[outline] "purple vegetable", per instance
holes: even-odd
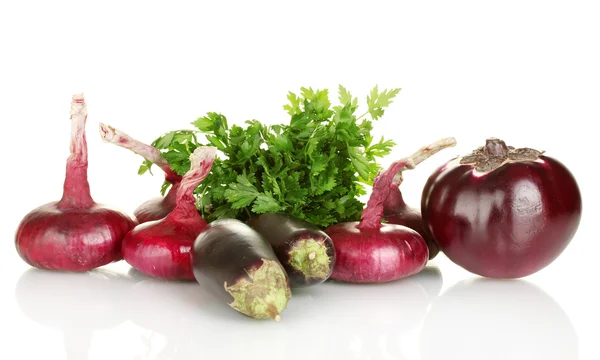
[[[122,259],[121,244],[123,237],[136,225],[136,221],[123,212],[96,203],[91,196],[87,175],[88,163],[85,129],[87,117],[87,110],[83,95],[73,95],[71,110],[72,133],[71,137],[70,156],[67,161],[63,195],[61,200],[43,205],[33,210],[24,217],[17,229],[15,241],[17,251],[23,260],[32,266],[43,269],[79,272],[87,271]]]
[[[176,202],[176,196],[182,177],[173,171],[169,165],[166,159],[162,157],[160,151],[152,146],[142,143],[119,130],[105,124],[100,124],[100,133],[103,140],[121,147],[128,149],[161,168],[165,174],[165,180],[172,184],[166,196],[154,198],[147,201],[134,210],[134,214],[140,223],[162,219],[166,216],[175,208]]]
[[[190,252],[194,241],[199,234],[206,228],[207,224],[197,211],[195,198],[193,192],[198,185],[209,173],[216,155],[216,148],[211,146],[202,146],[197,148],[190,157],[191,168],[183,177],[177,192],[176,206],[166,217],[159,220],[147,222],[137,226],[123,239],[123,254],[126,261],[133,267],[139,271],[150,276],[170,280],[194,280],[190,259]]]
[[[336,252],[336,261],[331,278],[340,281],[355,283],[378,283],[387,282],[410,276],[419,272],[425,267],[429,256],[429,251],[426,243],[422,236],[414,230],[402,225],[381,223],[384,211],[384,203],[389,194],[392,185],[397,174],[405,168],[411,168],[441,149],[453,145],[455,139],[444,139],[421,149],[410,157],[394,162],[385,172],[378,174],[374,181],[372,193],[362,214],[360,222],[353,222],[343,223],[331,226],[325,231],[333,241]]]

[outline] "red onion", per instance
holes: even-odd
[[[132,151],[161,168],[165,174],[165,180],[172,184],[166,196],[154,198],[147,201],[134,210],[134,214],[140,223],[162,219],[166,216],[175,208],[176,198],[176,194],[181,181],[181,176],[174,172],[169,165],[166,159],[162,157],[159,150],[149,145],[142,143],[119,130],[111,126],[100,123],[100,133],[103,140]]]
[[[96,203],[92,198],[87,177],[88,162],[85,129],[87,118],[87,108],[82,94],[73,95],[71,110],[72,133],[71,138],[70,155],[67,162],[62,200],[43,205],[33,210],[24,217],[18,227],[15,240],[17,252],[25,262],[34,267],[51,270],[78,271],[87,271],[121,259],[121,240],[136,224],[134,219],[122,212]]]
[[[183,177],[176,195],[176,205],[172,212],[162,219],[138,225],[123,239],[123,254],[126,261],[137,270],[153,277],[172,280],[194,280],[191,264],[190,253],[194,241],[207,225],[200,215],[196,207],[196,199],[193,193],[198,184],[209,174],[216,154],[216,148],[211,146],[202,146],[197,148],[190,157],[191,168]]]
[[[330,227],[325,231],[333,241],[336,252],[336,262],[330,279],[354,283],[379,283],[392,281],[413,275],[421,271],[425,266],[429,256],[429,252],[426,242],[420,234],[414,230],[402,225],[386,223],[381,223],[384,211],[384,203],[393,185],[398,186],[397,174],[405,168],[414,168],[415,164],[419,163],[441,149],[454,144],[454,139],[443,139],[427,147],[422,148],[410,157],[396,161],[385,171],[381,173],[375,178],[372,193],[362,214],[360,222],[351,222],[338,224]]]
[[[405,202],[399,187],[403,180],[403,172],[406,168],[397,173],[393,180],[388,194],[384,202],[384,218],[388,223],[402,225],[410,228],[416,231],[423,237],[427,244],[429,251],[429,260],[433,259],[439,252],[439,247],[429,232],[427,232],[420,209],[409,206]],[[417,153],[412,156],[416,166],[417,164],[439,151],[457,144],[454,138],[445,139],[434,148],[427,148],[427,152],[422,153],[427,156],[421,156]]]

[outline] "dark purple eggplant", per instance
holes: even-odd
[[[327,280],[331,275],[335,261],[335,249],[332,241],[326,233],[315,226],[302,220],[280,213],[269,213],[253,217],[248,221],[248,225],[261,234],[266,241],[270,243],[276,255],[288,274],[292,287],[302,287],[320,284]]]
[[[210,223],[205,230],[196,238],[192,249],[191,258],[194,277],[201,286],[239,312],[253,318],[262,319],[271,318],[279,322],[281,312],[286,308],[291,296],[290,282],[288,276],[269,243],[257,232],[241,221],[232,219],[221,219]]]

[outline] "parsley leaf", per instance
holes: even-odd
[[[151,175],[152,173],[151,168],[153,164],[153,163],[148,160],[143,160],[143,162],[140,166],[139,170],[138,171],[138,175],[143,175],[146,171],[150,172]]]
[[[253,214],[272,212],[283,212],[321,227],[341,222],[359,220],[364,204],[357,199],[366,193],[364,184],[371,184],[379,169],[376,159],[389,154],[396,143],[382,138],[374,144],[372,135],[373,121],[380,118],[400,89],[384,89],[381,93],[376,85],[366,98],[367,112],[357,117],[358,100],[341,84],[338,88],[338,105],[331,104],[329,90],[302,87],[298,94],[291,92],[287,94],[288,103],[282,107],[290,117],[288,122],[268,126],[257,120],[250,120],[229,126],[226,116],[216,112],[210,112],[192,122],[194,130],[175,130],[162,135],[153,142],[176,173],[183,175],[189,168],[189,156],[198,146],[213,144],[220,152],[205,180],[195,189],[199,210],[207,221],[223,218],[236,218],[243,221]],[[150,171],[152,164],[144,161],[138,171],[140,175]],[[165,181],[161,190],[163,194],[171,185]]]
[[[273,212],[277,212],[281,210],[281,207],[278,201],[273,198],[270,192],[267,192],[262,194],[258,195],[257,199],[252,208],[252,212],[259,214]]]
[[[368,111],[374,121],[378,119],[384,114],[384,108],[388,106],[392,103],[392,99],[400,92],[400,89],[392,89],[390,90],[386,89],[380,93],[376,85],[372,90],[369,96],[367,97]]]
[[[237,182],[235,183],[229,184],[229,189],[225,190],[224,194],[233,209],[237,209],[245,207],[253,203],[259,193],[255,186],[243,175],[238,175]]]

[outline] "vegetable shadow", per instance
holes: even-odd
[[[128,321],[147,331],[139,332],[145,353],[155,359],[183,359],[209,357],[218,353],[224,358],[263,359],[267,357],[287,359],[324,358],[340,354],[353,355],[358,341],[365,356],[373,354],[392,354],[399,359],[404,358],[399,339],[419,326],[431,303],[442,287],[441,273],[436,267],[428,266],[421,273],[392,283],[367,285],[347,284],[330,281],[316,286],[292,289],[292,298],[287,308],[281,315],[281,321],[252,319],[237,312],[205,290],[195,281],[167,281],[155,279],[133,270],[123,274],[105,269],[99,269],[85,273],[67,273],[30,269],[21,276],[15,289],[15,296],[21,310],[26,316],[40,324],[60,330],[64,333],[65,348],[69,359],[89,359],[90,341],[95,331],[113,328]],[[316,332],[317,328],[330,329],[324,333]]]
[[[432,300],[437,296],[442,286],[443,279],[437,267],[427,266],[421,273],[392,283],[372,285],[343,284],[332,281],[310,287],[292,289],[292,297],[286,310],[281,313],[281,321],[253,319],[239,313],[206,291],[197,282],[171,282],[148,278],[137,282],[129,291],[127,302],[129,319],[139,326],[149,330],[149,337],[158,336],[164,339],[165,346],[160,349],[147,349],[159,359],[181,359],[196,358],[217,353],[224,358],[262,359],[267,358],[297,359],[318,358],[342,354],[351,354],[357,341],[361,341],[365,355],[375,353],[394,353],[401,360],[402,345],[397,339],[418,327],[426,313]],[[336,327],[332,335],[316,332],[318,328],[326,328]],[[381,341],[387,342],[385,349],[381,348]],[[145,339],[144,343],[151,344],[151,339]]]
[[[60,330],[63,334],[65,350],[68,359],[88,359],[92,336],[96,331],[113,328],[126,321],[128,317],[125,309],[121,305],[125,299],[132,280],[121,274],[102,268],[82,273],[74,273],[43,270],[32,268],[24,272],[19,279],[15,288],[15,297],[21,311],[25,316],[41,325]]]
[[[243,358],[247,359],[258,358],[264,359],[265,355],[286,358],[286,340],[289,335],[284,327],[285,311],[282,315],[282,321],[278,323],[273,320],[262,320],[252,319],[239,313],[206,291],[195,281],[172,282],[148,278],[137,283],[130,289],[127,301],[129,319],[138,326],[148,330],[142,342],[148,346],[146,353],[151,353],[154,359],[175,359],[210,358],[216,354],[225,359]],[[159,337],[164,345],[160,348],[152,348],[152,337]]]
[[[218,353],[223,358],[263,359],[268,358],[296,359],[317,358],[354,354],[353,349],[359,340],[365,356],[373,354],[395,354],[396,358],[402,359],[402,344],[397,340],[417,328],[426,314],[430,303],[439,294],[443,280],[438,268],[430,265],[417,275],[390,283],[369,285],[347,284],[330,281],[316,286],[292,289],[292,297],[286,309],[281,314],[281,321],[252,319],[237,312],[205,290],[195,282],[170,282],[153,279],[142,280],[132,287],[128,300],[132,305],[129,311],[130,319],[138,325],[147,329],[155,336],[162,336],[167,344],[158,352],[157,359],[185,359]],[[329,329],[323,333],[318,332],[318,328]],[[382,341],[387,343],[382,350]]]
[[[305,317],[305,322],[318,318],[320,323],[333,324],[335,336],[323,339],[322,352],[330,358],[376,358],[409,359],[416,348],[411,336],[417,333],[432,303],[440,292],[443,285],[442,273],[437,266],[430,264],[419,273],[400,280],[379,284],[352,284],[329,280],[314,296],[314,311]]]
[[[518,360],[523,359],[532,360],[537,359],[552,360],[579,359],[578,336],[568,316],[556,301],[540,288],[524,280],[498,280],[477,277],[461,281],[451,287],[435,300],[424,322],[420,338],[420,352],[423,360],[447,358],[487,360],[504,359]]]

